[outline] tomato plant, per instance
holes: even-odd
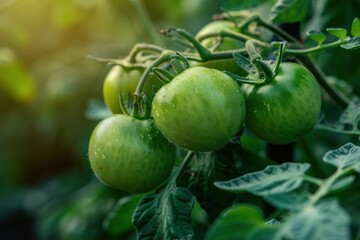
[[[308,1],[295,1],[279,0],[268,10],[270,17],[266,17],[262,12],[268,5],[254,10],[226,11],[214,17],[214,21],[202,27],[199,32],[193,34],[182,28],[173,27],[158,31],[170,41],[169,45],[139,43],[134,46],[125,58],[109,62],[118,62],[122,66],[114,68],[104,84],[116,75],[116,80],[123,78],[116,86],[106,85],[105,99],[109,108],[116,113],[106,99],[109,95],[113,106],[121,106],[125,115],[115,115],[104,120],[96,127],[90,141],[89,153],[90,163],[96,176],[106,184],[130,193],[151,192],[140,199],[136,197],[118,200],[125,206],[133,206],[132,224],[136,227],[138,239],[193,239],[197,237],[193,222],[199,212],[206,220],[198,220],[206,228],[199,239],[272,239],[276,240],[287,239],[313,240],[320,239],[351,239],[360,232],[358,216],[360,212],[359,197],[351,199],[352,191],[359,187],[356,174],[360,172],[360,147],[352,143],[351,135],[360,136],[359,123],[360,115],[359,100],[355,91],[345,96],[325,73],[316,60],[316,56],[330,49],[356,50],[360,48],[360,19],[354,18],[350,32],[342,28],[326,28],[327,34],[314,30],[308,31],[304,42],[301,26],[310,6]],[[119,207],[110,215],[104,227],[110,231],[116,231],[118,223],[115,216],[123,216]],[[149,95],[147,87],[154,79],[164,84],[156,92],[153,99],[148,100],[143,94]],[[333,143],[319,144],[317,136],[321,130],[333,135],[338,147]],[[329,123],[326,114],[337,108],[338,122]],[[119,92],[131,93],[128,98],[118,98]],[[184,159],[177,162],[173,175],[169,174],[176,159]],[[337,137],[341,134],[348,137],[345,143]],[[325,146],[333,146],[321,153]],[[316,151],[312,149],[312,145],[319,147]]]
[[[157,187],[167,179],[173,167],[175,159],[175,147],[164,138],[154,126],[151,120],[138,120],[126,115],[115,115],[101,121],[94,130],[91,137],[89,145],[89,158],[92,169],[98,178],[107,185],[117,189],[133,193],[142,193],[150,191]]]
[[[246,107],[248,111],[246,117],[246,126],[259,137],[270,143],[279,144],[284,144],[296,141],[305,134],[313,129],[319,118],[321,110],[321,93],[320,88],[314,76],[304,66],[294,63],[282,63],[279,68],[275,76],[267,83],[259,85],[253,85],[245,84],[243,88],[246,95]]]
[[[240,129],[244,123],[245,115],[245,102],[243,92],[235,81],[225,74],[217,70],[200,67],[194,67],[186,70],[179,74],[169,83],[164,86],[156,93],[152,108],[154,120],[160,131],[171,141],[177,145],[188,150],[204,152],[217,150],[226,144]]]

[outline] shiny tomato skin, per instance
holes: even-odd
[[[200,67],[192,67],[179,74],[169,83],[163,86],[155,95],[152,107],[152,113],[156,125],[166,138],[180,147],[188,150],[200,152],[214,151],[225,145],[240,129],[243,126],[245,117],[245,104],[244,95],[240,87],[234,80],[224,73],[217,70]]]
[[[155,127],[152,120],[139,120],[126,115],[118,114],[105,119],[98,123],[91,136],[89,146],[89,159],[91,167],[98,179],[108,186],[131,193],[144,193],[153,190],[166,180],[170,174],[172,170],[176,156],[176,147],[167,140],[163,136]]]
[[[321,110],[321,90],[314,76],[304,66],[294,63],[281,63],[279,70],[275,77],[269,82],[262,85],[254,85],[244,84],[243,87],[246,97],[246,102],[247,112],[245,124],[247,128],[260,138],[270,143],[277,144],[284,144],[293,142],[300,138],[313,129],[319,118]]]

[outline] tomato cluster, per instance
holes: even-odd
[[[119,102],[119,93],[134,93],[144,72],[143,70],[129,69],[119,66],[114,67],[105,79],[103,91],[106,104],[115,115],[101,121],[94,130],[90,140],[89,151],[90,164],[97,177],[109,186],[132,193],[141,193],[153,190],[166,180],[171,173],[176,157],[176,147],[191,151],[200,152],[215,151],[221,148],[241,132],[244,126],[262,140],[275,144],[282,144],[294,142],[312,129],[319,118],[321,107],[321,98],[320,89],[314,76],[303,66],[295,63],[281,63],[271,80],[255,85],[238,83],[223,71],[228,71],[242,75],[245,70],[231,59],[221,59],[213,61],[200,62],[180,71],[172,71],[165,75],[174,75],[170,82],[163,85],[150,74],[142,93],[150,97],[151,109],[151,117],[142,120],[122,114]],[[239,48],[236,43],[229,40],[218,43],[214,38],[206,38],[202,44],[210,49],[215,45],[222,50],[229,50]],[[231,29],[235,27],[228,22],[220,21],[201,30],[197,36],[198,38],[212,30]],[[154,89],[156,93],[152,98]]]

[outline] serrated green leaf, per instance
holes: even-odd
[[[344,40],[347,34],[347,30],[343,28],[327,28],[326,30],[332,35],[338,38],[342,41]]]
[[[337,191],[347,187],[354,182],[355,178],[355,176],[351,175],[343,178],[339,179],[333,183],[330,187],[329,191],[334,192],[332,191]]]
[[[302,21],[306,16],[309,8],[311,6],[311,2],[308,0],[278,0],[272,8],[271,7],[270,14],[270,18],[273,22],[284,23],[289,23]]]
[[[277,208],[281,209],[292,210],[301,209],[307,202],[309,200],[308,196],[309,195],[304,192],[299,193],[297,192],[290,192],[290,193],[270,195],[264,198],[268,201],[268,202]]]
[[[210,219],[215,220],[221,212],[230,206],[236,197],[235,195],[220,189],[214,186],[214,182],[219,181],[224,181],[229,180],[241,175],[261,169],[265,168],[266,166],[275,163],[262,158],[252,152],[243,148],[240,144],[235,144],[229,143],[222,148],[214,152],[202,153],[197,154],[197,161],[191,161],[191,170],[192,174],[189,180],[188,186],[191,191],[196,197],[202,207],[207,213]],[[254,196],[248,193],[245,193],[240,197],[245,198],[254,198]]]
[[[137,239],[193,239],[194,234],[191,223],[191,213],[194,203],[194,198],[191,192],[186,188],[171,187],[166,189],[158,194],[151,194],[144,197],[140,202],[133,216],[133,223],[137,229]]]
[[[351,126],[351,130],[354,131],[356,131],[360,133],[359,125],[360,121],[360,99],[358,98],[354,98],[342,114],[339,119],[339,123],[345,127],[348,127],[345,125]]]
[[[349,233],[350,218],[347,212],[341,208],[336,200],[327,200],[315,205],[310,205],[298,212],[292,215],[283,225],[282,231],[283,235],[286,239],[309,240],[317,240],[321,239],[332,240],[350,240],[350,231]]]
[[[332,150],[326,153],[323,158],[323,161],[336,167],[340,169],[342,169],[360,163],[360,147],[355,145],[351,143],[348,143],[335,150]]]
[[[360,37],[353,37],[344,44],[340,45],[343,48],[349,50],[355,50],[360,48]]]
[[[120,235],[130,230],[134,229],[132,222],[132,216],[138,204],[142,197],[142,195],[135,195],[131,196],[126,196],[120,199],[117,203],[113,210],[109,213],[103,223],[105,230],[111,234],[116,235]]]
[[[360,20],[359,18],[355,18],[353,21],[351,29],[351,32],[352,36],[356,37],[360,37]]]
[[[239,193],[243,191],[248,191],[256,195],[265,196],[276,194],[286,193],[291,191],[297,188],[302,184],[303,180],[303,176],[305,172],[309,169],[310,165],[306,163],[289,163],[291,162],[280,165],[271,165],[265,168],[264,170],[246,174],[240,177],[227,181],[219,182],[215,182],[215,184],[218,188],[234,193]]]
[[[191,172],[193,172],[189,180],[188,186],[191,191],[196,197],[202,207],[208,214],[210,218],[214,220],[216,217],[234,201],[235,197],[234,195],[216,188],[213,184],[214,181],[225,180],[237,176],[233,174],[236,172],[234,162],[232,158],[227,155],[226,151],[224,155],[219,156],[213,152],[206,153],[199,153],[197,161],[191,162]],[[234,173],[232,174],[228,172],[229,168]]]
[[[244,239],[249,232],[256,227],[264,224],[264,221],[262,213],[260,209],[254,206],[245,204],[240,204],[232,207],[223,213],[214,223],[209,229],[206,236],[206,240],[224,240],[235,239],[239,240]]]
[[[359,135],[360,133],[359,125],[360,123],[360,99],[356,98],[352,100],[348,106],[344,111],[337,122],[333,124],[331,123],[326,122],[324,118],[323,117],[316,126],[315,128],[334,132],[338,133],[349,134],[354,134]]]
[[[319,45],[323,45],[322,44],[326,39],[327,38],[325,34],[324,34],[319,31],[315,30],[311,30],[307,32],[307,35],[312,39],[318,43]]]

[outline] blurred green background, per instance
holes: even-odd
[[[172,27],[182,27],[194,33],[211,20],[211,15],[220,12],[221,7],[228,9],[241,9],[261,3],[262,10],[271,5],[275,1],[249,1],[231,0],[227,1],[187,0],[162,1],[158,0],[143,0],[143,7],[155,28],[149,30],[147,20],[134,0],[0,0],[0,239],[114,239],[121,235],[125,239],[132,239],[135,235],[130,226],[120,233],[105,232],[101,227],[104,219],[117,200],[125,194],[103,186],[94,178],[88,163],[87,148],[90,135],[97,122],[89,110],[89,105],[97,106],[102,104],[102,82],[110,67],[89,59],[88,55],[106,58],[115,58],[126,55],[136,42],[162,42],[170,47],[170,43],[153,33],[157,29]],[[315,1],[311,16],[303,27],[304,32],[308,29],[324,29],[328,27],[340,27],[349,28],[360,6],[360,1],[343,1],[340,5],[334,0],[327,1]],[[315,56],[327,74],[346,80],[341,83],[347,87],[355,86],[355,92],[359,87],[359,79],[360,73],[358,53],[350,53],[340,49],[336,49]],[[194,216],[201,223],[202,216]]]

